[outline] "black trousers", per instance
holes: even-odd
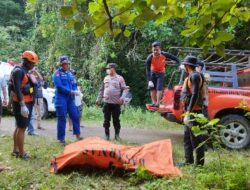
[[[192,133],[192,127],[196,125],[194,124],[191,126],[184,126],[184,143],[185,161],[186,163],[193,164],[194,162],[194,158],[193,153],[195,150],[196,156],[196,160],[195,164],[198,165],[204,165],[205,157],[205,145],[201,143],[203,143],[205,139],[206,138],[202,135],[196,136]]]
[[[120,117],[119,119],[121,112],[120,105],[116,104],[113,104],[105,103],[103,109],[104,117],[104,121],[103,126],[105,129],[105,131],[106,135],[109,131],[111,118],[112,115],[113,125],[115,130],[115,134],[119,134],[120,132],[121,125],[120,124]]]

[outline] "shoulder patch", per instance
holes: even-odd
[[[60,74],[60,72],[59,71],[55,71],[54,75],[57,76],[61,75]]]

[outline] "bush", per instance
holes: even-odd
[[[121,123],[127,127],[146,128],[162,128],[173,127],[177,127],[180,125],[173,123],[169,122],[159,115],[159,113],[155,112],[151,112],[144,110],[139,107],[135,107],[130,106],[121,109],[123,110],[121,116]],[[86,121],[102,121],[103,117],[102,108],[95,106],[93,107],[84,107],[83,110],[83,120]]]

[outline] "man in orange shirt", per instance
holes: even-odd
[[[146,70],[148,82],[148,87],[151,91],[152,107],[159,107],[160,101],[162,97],[162,93],[164,85],[164,78],[166,66],[166,63],[168,59],[173,60],[180,64],[180,63],[179,59],[175,56],[169,53],[162,51],[161,50],[161,46],[160,42],[155,42],[153,43],[152,44],[152,52],[148,57],[146,61]]]

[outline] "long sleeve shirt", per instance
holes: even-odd
[[[104,103],[116,104],[120,104],[120,99],[124,99],[127,93],[129,88],[126,85],[125,81],[122,76],[121,76],[117,74],[113,76],[109,76],[109,75],[105,77],[101,85],[97,99],[98,102],[100,102],[103,100]]]
[[[61,69],[56,70],[52,77],[53,79],[54,84],[56,88],[56,94],[61,95],[67,96],[70,95],[72,90],[77,90],[77,85],[73,75],[70,71],[64,71],[60,68]]]
[[[190,100],[188,103],[187,107],[187,111],[192,112],[193,108],[197,101],[199,95],[200,87],[201,78],[199,73],[195,72],[193,72],[190,77],[189,79],[192,85],[191,91],[191,95]]]
[[[25,75],[24,71],[19,68],[15,68],[15,69],[12,75],[13,79],[13,86],[15,94],[19,103],[20,102],[23,100],[22,88],[21,90],[22,86],[22,81],[24,77],[24,73]]]

